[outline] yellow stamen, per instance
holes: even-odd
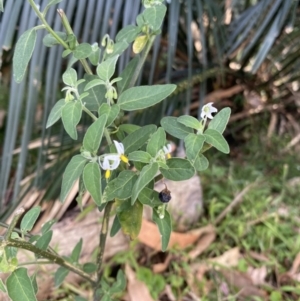
[[[111,174],[111,171],[110,170],[106,170],[105,175],[105,179],[109,179]]]
[[[167,159],[170,159],[171,158],[171,154],[169,153],[167,154],[166,155]]]
[[[127,164],[129,160],[128,159],[125,155],[121,155],[120,158],[123,162]]]

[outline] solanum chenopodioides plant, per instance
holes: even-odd
[[[166,6],[162,4],[163,0],[144,0],[145,9],[136,19],[137,24],[124,27],[113,41],[108,35],[104,36],[100,44],[79,43],[63,11],[58,9],[66,32],[55,32],[46,21],[45,16],[50,6],[61,0],[51,0],[41,13],[32,0],[28,0],[43,24],[24,32],[17,44],[13,63],[15,80],[20,82],[24,75],[34,47],[37,30],[44,28],[50,33],[44,37],[44,43],[48,48],[60,43],[65,49],[62,55],[69,58],[69,66],[62,75],[65,97],[57,101],[50,113],[46,127],[49,127],[61,119],[65,130],[72,139],[78,140],[77,126],[80,122],[83,113],[89,114],[91,122],[84,135],[80,152],[71,158],[64,172],[61,189],[60,199],[63,203],[75,183],[79,180],[79,199],[86,191],[89,192],[99,210],[104,210],[97,262],[94,269],[86,269],[78,263],[82,242],[78,242],[69,258],[61,257],[49,247],[52,235],[51,228],[53,222],[49,222],[49,226],[42,229],[42,234],[28,241],[24,235],[20,236],[11,235],[19,214],[9,228],[2,248],[15,247],[27,249],[60,265],[55,276],[57,286],[61,283],[69,271],[73,271],[92,283],[95,293],[95,301],[103,295],[105,290],[100,287],[106,285],[101,278],[101,266],[111,209],[115,208],[115,215],[110,233],[112,237],[121,229],[133,239],[138,236],[141,226],[144,206],[150,206],[153,210],[152,219],[158,226],[162,239],[162,250],[166,251],[172,229],[171,218],[166,206],[172,195],[167,188],[158,193],[154,188],[155,182],[165,179],[180,181],[189,179],[197,172],[208,168],[208,161],[204,154],[211,146],[224,153],[229,153],[229,147],[222,134],[227,124],[230,114],[230,108],[225,108],[213,117],[217,110],[211,103],[203,107],[200,121],[191,116],[165,117],[161,120],[161,126],[151,124],[142,126],[126,123],[128,112],[146,109],[157,104],[167,98],[177,88],[173,84],[146,86],[134,86],[155,38],[159,33],[166,11]],[[171,150],[167,135],[171,141],[172,137],[185,140],[186,158],[171,157]],[[134,55],[132,59],[120,74],[116,75],[116,66],[121,55],[132,44]],[[78,61],[83,65],[85,72],[84,78],[79,79],[75,68],[71,67]],[[33,216],[32,210],[28,212],[26,219],[32,227],[37,217],[36,208]],[[19,269],[11,275],[25,278],[24,271]],[[120,278],[121,288],[125,285],[121,274]],[[110,297],[116,291],[112,289]],[[207,126],[208,119],[212,120]]]

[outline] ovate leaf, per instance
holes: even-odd
[[[116,37],[116,42],[125,41],[128,43],[129,43],[133,42],[141,30],[140,28],[134,25],[128,25],[124,27],[118,32],[118,33]]]
[[[128,89],[121,94],[119,98],[118,103],[121,109],[127,111],[131,111],[138,110],[153,106],[161,101],[167,97],[176,89],[176,85],[170,84],[164,85],[142,86],[137,87],[133,87]]]
[[[198,130],[200,127],[200,123],[195,117],[187,115],[185,115],[178,117],[177,120],[180,123],[188,127]]]
[[[222,134],[224,131],[229,120],[231,112],[231,109],[229,108],[224,108],[219,112],[218,112],[210,122],[208,126],[208,129],[213,129],[217,131]]]
[[[152,133],[154,133],[157,127],[154,125],[147,125],[136,130],[127,136],[122,142],[124,146],[125,150],[125,153],[130,153],[133,151],[137,150],[144,145],[149,138]]]
[[[156,223],[159,229],[159,231],[161,235],[162,246],[162,250],[163,252],[166,251],[170,238],[172,231],[172,226],[171,219],[170,215],[168,211],[165,211],[164,217],[161,219],[156,211],[157,210],[153,210],[152,220]]]
[[[37,206],[39,207],[34,207],[27,212],[22,219],[21,224],[21,231],[24,233],[32,230],[33,227],[39,216],[41,209],[41,207]]]
[[[147,145],[147,152],[153,157],[155,157],[157,154],[159,150],[161,150],[166,143],[166,134],[163,128],[159,127],[157,130],[154,134],[152,134]]]
[[[202,171],[207,169],[209,165],[209,161],[208,160],[203,154],[199,154],[196,158],[196,160],[194,162],[194,166],[197,171]]]
[[[206,137],[206,143],[210,144],[216,148],[220,151],[227,154],[230,152],[229,146],[227,142],[221,133],[220,133],[216,130],[212,129],[208,129],[204,132],[204,136]]]
[[[65,171],[63,175],[62,186],[61,190],[60,197],[61,202],[64,202],[71,189],[76,181],[80,176],[87,161],[85,158],[80,155],[75,155],[68,164]]]
[[[188,159],[193,163],[200,152],[206,139],[204,135],[188,134],[190,135],[186,136],[184,140],[186,149],[186,154]]]
[[[131,196],[132,188],[137,178],[137,176],[135,172],[127,170],[125,170],[120,173],[117,178],[116,178],[109,182],[108,183],[104,190],[103,197],[103,202],[107,202],[112,200],[115,198],[122,200],[124,200],[130,197]]]
[[[132,206],[128,206],[120,212],[118,213],[118,217],[124,234],[129,235],[131,239],[136,239],[140,231],[142,222],[143,209],[143,205],[139,202],[137,200]]]
[[[167,9],[165,5],[158,5],[156,6],[155,6],[145,9],[143,13],[144,20],[151,26],[154,31],[158,30],[161,26],[166,13],[166,11]]]
[[[150,154],[146,152],[142,151],[135,151],[131,153],[128,156],[129,161],[135,161],[145,163],[150,163],[150,162],[152,158]]]
[[[85,187],[92,197],[95,203],[99,206],[101,205],[102,194],[101,187],[101,174],[99,164],[95,162],[92,162],[87,164],[84,168],[83,173],[83,179]]]
[[[166,161],[168,168],[169,169],[160,168],[160,170],[163,176],[167,179],[174,181],[181,181],[189,179],[195,174],[195,170],[193,166],[191,165],[190,161],[185,159],[179,158],[171,158]]]
[[[55,287],[59,287],[62,283],[68,274],[69,272],[69,270],[64,267],[60,266],[62,267],[59,267],[55,273],[54,277]]]
[[[92,154],[96,154],[100,145],[107,120],[107,115],[105,114],[99,117],[87,130],[84,137],[83,141],[83,145],[84,149],[92,153]]]
[[[49,128],[51,126],[61,118],[62,110],[66,103],[65,104],[65,99],[60,99],[54,106],[51,111],[47,121],[46,128]]]
[[[101,79],[105,81],[108,81],[113,75],[115,71],[117,61],[119,56],[117,55],[115,56],[110,58],[106,60],[99,65],[98,64],[97,70],[96,70],[99,77]]]
[[[76,86],[77,78],[77,74],[76,70],[72,68],[68,68],[63,74],[62,78],[64,83],[69,86],[75,87]]]
[[[77,243],[72,252],[71,257],[72,261],[76,263],[78,263],[80,256],[82,248],[82,244],[83,242],[81,237],[78,243]]]
[[[14,53],[13,60],[13,76],[16,82],[19,83],[21,82],[25,74],[27,66],[31,58],[34,48],[37,36],[36,32],[37,31],[33,28],[26,31],[22,34],[17,42]]]
[[[77,45],[73,53],[74,57],[79,60],[87,58],[93,52],[92,47],[90,44],[86,43],[82,43],[82,44]]]
[[[12,273],[8,278],[6,282],[8,294],[12,301],[37,301],[32,284],[32,283],[27,273],[27,269],[25,268],[19,268],[12,272]]]
[[[161,121],[161,124],[165,131],[171,135],[179,139],[184,139],[188,134],[193,133],[193,132],[192,128],[186,126],[178,122],[176,117],[163,117]]]
[[[56,38],[54,38],[52,34],[48,34],[44,36],[43,40],[43,44],[47,47],[51,47],[55,45],[59,44],[59,43]],[[67,34],[64,32],[55,31],[55,32],[61,39],[65,41],[67,38]]]
[[[72,139],[77,140],[77,132],[76,127],[79,122],[81,118],[82,112],[82,106],[80,101],[69,101],[62,109],[62,119],[64,127],[66,131]]]
[[[158,163],[154,162],[153,164],[147,165],[142,169],[138,178],[133,187],[132,192],[131,203],[134,204],[137,199],[139,194],[146,185],[152,180],[153,180],[155,176],[158,171]]]
[[[130,82],[135,71],[139,62],[140,57],[136,56],[129,62],[125,68],[121,73],[120,76],[122,79],[122,80],[117,82],[118,93],[120,94],[127,89],[128,89]]]
[[[51,241],[53,232],[51,230],[49,231],[48,231],[44,234],[37,240],[35,245],[37,245],[35,246],[42,250],[47,250],[48,247]]]

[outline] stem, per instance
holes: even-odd
[[[73,34],[74,36],[74,33],[69,22],[67,17],[62,9],[58,9],[57,11],[61,18],[62,22],[63,25],[68,35]],[[84,68],[87,74],[88,74],[92,75],[93,73],[86,59],[81,59],[80,61]],[[76,43],[78,44],[77,40]]]
[[[56,40],[66,49],[69,49],[69,47],[67,43],[60,38],[50,26],[47,22],[45,18],[41,12],[40,12],[35,3],[34,0],[28,0],[31,6],[37,15],[41,22],[45,25],[45,29],[50,33],[51,33]]]
[[[154,41],[156,37],[156,35],[152,35],[149,40],[147,44],[146,48],[142,54],[139,60],[139,62],[135,70],[130,82],[129,87],[129,88],[134,86],[137,80],[141,70],[142,66],[143,66],[146,59]]]
[[[37,255],[50,260],[51,262],[59,265],[64,267],[80,276],[84,279],[91,283],[93,286],[97,284],[96,283],[95,281],[91,279],[91,276],[83,271],[79,268],[68,262],[63,258],[57,255],[44,250],[40,249],[28,242],[19,240],[12,239],[10,240],[4,240],[0,242],[0,246],[4,248],[5,247],[13,247],[30,251]]]
[[[9,240],[11,239],[11,235],[17,223],[21,216],[25,211],[26,210],[22,207],[18,208],[20,209],[17,209],[16,213],[14,215],[13,219],[11,223],[8,227],[7,231],[4,237],[5,240]]]
[[[102,275],[101,270],[106,241],[108,230],[109,221],[111,208],[112,208],[113,202],[108,202],[108,203],[105,208],[102,224],[99,243],[99,253],[97,257],[97,281],[96,285],[94,289],[94,301],[97,301],[97,298],[96,293],[98,289],[99,287],[100,289],[100,283]]]

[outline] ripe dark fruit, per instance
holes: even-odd
[[[166,183],[165,185],[165,189],[164,189],[159,193],[159,197],[160,201],[164,203],[168,203],[171,199],[171,193],[167,188]]]

